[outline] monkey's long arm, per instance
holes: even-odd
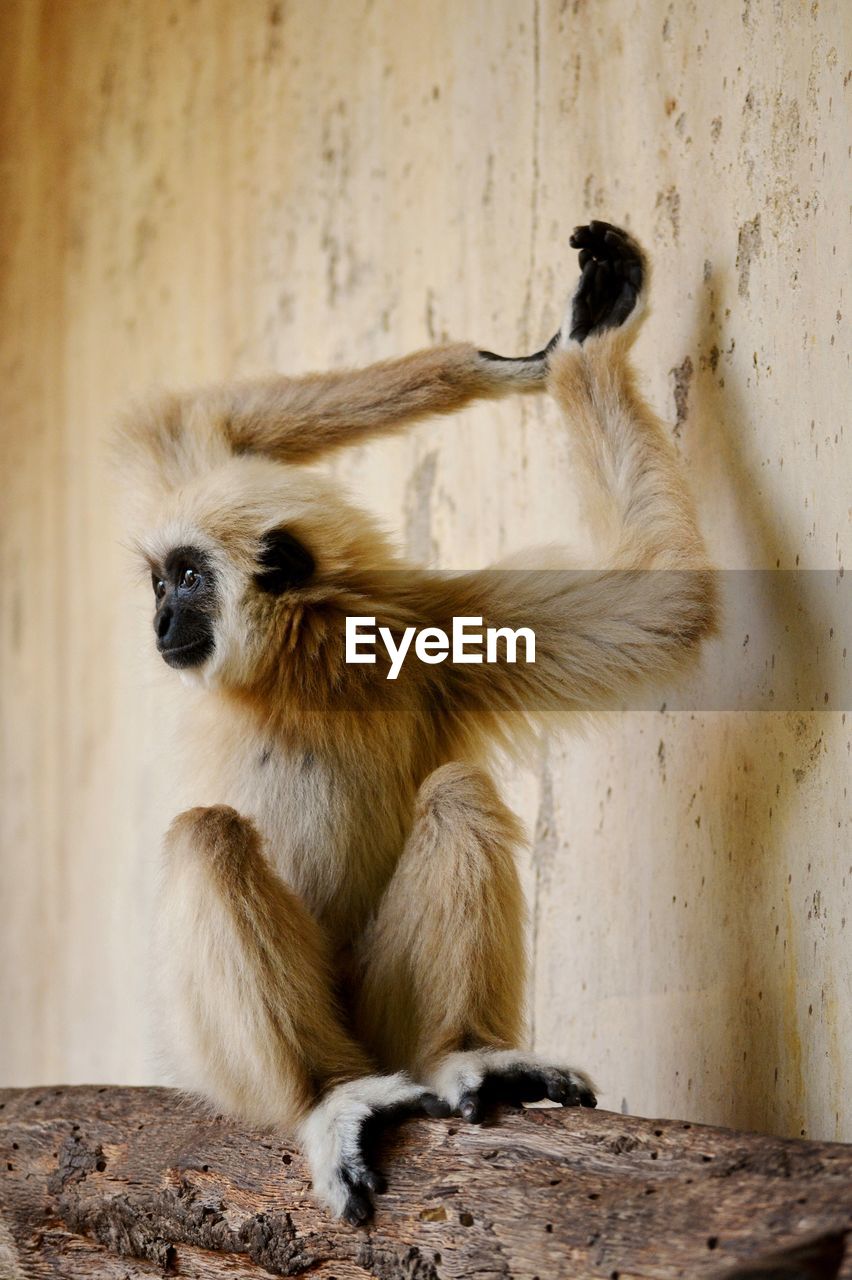
[[[530,357],[504,358],[466,343],[447,344],[358,369],[309,374],[298,377],[271,376],[150,399],[126,417],[120,436],[122,464],[135,464],[141,481],[148,473],[157,491],[177,487],[190,475],[203,472],[232,453],[258,453],[284,463],[309,463],[333,450],[400,429],[422,418],[456,411],[477,398],[494,398],[517,392],[543,391],[547,380],[549,355],[557,338]]]
[[[615,507],[620,527],[615,546],[603,570],[583,572],[512,567],[452,578],[443,583],[442,626],[458,615],[482,616],[487,626],[532,628],[536,637],[535,664],[446,666],[440,669],[451,686],[451,705],[467,705],[484,712],[536,712],[608,705],[640,686],[673,675],[695,654],[699,641],[715,627],[715,586],[680,463],[662,425],[638,392],[629,353],[636,326],[633,312],[646,272],[640,250],[627,237],[602,223],[578,231],[583,277],[562,332],[572,334],[551,356],[548,385],[580,443],[592,473]]]
[[[542,391],[546,385],[549,347],[529,357],[505,358],[484,352],[465,342],[435,347],[359,369],[313,374],[295,378],[271,378],[238,384],[221,393],[227,435],[235,451],[259,451],[286,462],[308,462],[332,450],[392,431],[425,417],[453,412],[477,398],[494,398],[514,392]]]

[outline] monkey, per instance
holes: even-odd
[[[647,296],[649,261],[631,234],[597,220],[573,231],[581,274],[556,337],[531,357],[505,358],[467,343],[449,343],[356,370],[261,378],[156,396],[128,412],[119,430],[119,456],[133,502],[136,546],[153,583],[155,649],[188,686],[184,748],[193,805],[174,819],[163,846],[156,946],[165,1040],[176,1081],[225,1112],[301,1141],[320,1203],[352,1224],[367,1222],[383,1184],[369,1136],[383,1120],[414,1113],[479,1121],[494,1107],[546,1100],[565,1106],[595,1106],[596,1089],[586,1072],[524,1049],[525,907],[515,859],[524,833],[491,779],[491,758],[547,718],[614,706],[633,690],[685,671],[716,624],[715,583],[679,458],[663,427],[639,392],[630,355]],[[617,533],[595,570],[548,573],[530,556],[484,571],[413,570],[381,529],[314,465],[342,448],[511,392],[553,397],[594,483],[617,516]],[[536,633],[534,664],[411,663],[391,682],[386,661],[353,665],[343,659],[346,618],[371,615],[393,635],[471,615]]]

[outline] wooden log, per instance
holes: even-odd
[[[823,1233],[842,1233],[852,1225],[852,1146],[772,1138],[674,1121],[652,1121],[598,1111],[537,1109],[504,1114],[494,1126],[474,1127],[455,1121],[411,1120],[386,1136],[381,1154],[390,1185],[369,1228],[355,1229],[329,1219],[311,1200],[306,1169],[295,1145],[268,1133],[246,1130],[164,1089],[71,1087],[0,1091],[0,1278],[95,1277],[112,1280],[168,1275],[203,1278],[311,1275],[311,1280],[445,1280],[454,1276],[490,1280],[581,1280],[585,1277],[697,1277],[736,1274],[736,1263],[752,1263],[751,1276],[852,1275],[852,1259],[840,1265],[842,1242],[834,1244],[833,1270],[754,1270],[754,1259]]]
[[[725,1272],[726,1280],[831,1280],[839,1275],[844,1258],[847,1232],[842,1231],[822,1234],[803,1243],[764,1255],[753,1262],[738,1266],[732,1271]]]

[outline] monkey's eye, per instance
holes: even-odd
[[[199,580],[199,576],[195,570],[191,567],[186,567],[181,574],[179,585],[186,590],[191,590],[196,586]]]
[[[152,573],[152,584],[156,599],[161,600],[165,594],[166,588],[165,580]]]

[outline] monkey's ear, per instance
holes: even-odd
[[[278,595],[289,589],[299,587],[309,580],[315,570],[315,560],[309,550],[286,528],[270,530],[263,538],[258,559],[261,571],[255,575],[254,581],[259,590],[269,594]]]

